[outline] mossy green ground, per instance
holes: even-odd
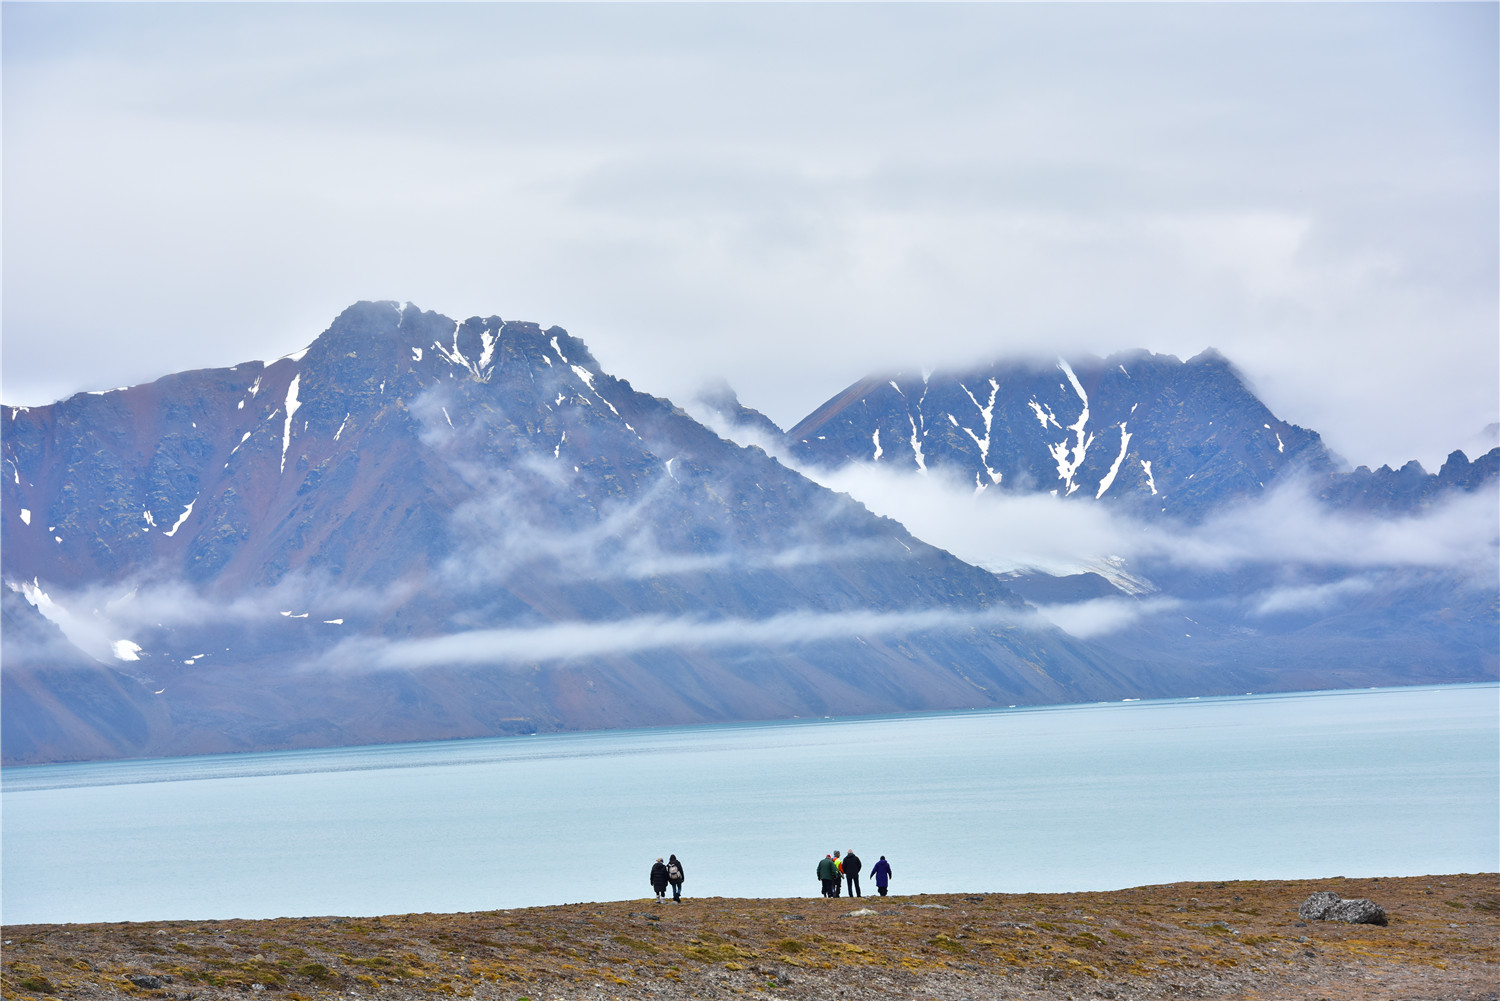
[[[206,999],[257,994],[278,999],[332,997],[661,998],[746,994],[798,998],[826,997],[836,984],[845,996],[1009,998],[1103,996],[1488,998],[1500,983],[1500,877],[1490,874],[1389,879],[1185,883],[1098,893],[921,895],[852,899],[687,899],[680,906],[641,900],[445,915],[5,926],[2,991],[5,998],[161,997]],[[1298,923],[1297,904],[1320,888],[1377,901],[1390,913],[1387,927]],[[131,975],[159,977],[157,989],[125,979]]]

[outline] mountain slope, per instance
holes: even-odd
[[[466,736],[545,729],[637,725],[1120,697],[1136,684],[1069,636],[1026,622],[1026,607],[998,581],[766,457],[721,439],[673,407],[601,371],[583,344],[560,329],[479,317],[461,323],[395,303],[361,303],[348,310],[304,352],[270,363],[172,375],[153,384],[4,413],[3,574],[13,590],[72,611],[70,640],[98,664],[127,665],[155,709],[130,753],[174,753]],[[6,727],[6,761],[98,756],[101,746],[68,736],[12,746]],[[4,672],[17,684],[38,685],[61,665],[6,641]]]
[[[1261,674],[1276,690],[1492,679],[1500,672],[1500,589],[1496,585],[1500,448],[1473,460],[1455,451],[1435,475],[1413,462],[1401,468],[1343,470],[1315,433],[1280,420],[1262,404],[1225,359],[1210,350],[1188,361],[1141,352],[1052,363],[1002,362],[962,372],[867,377],[834,397],[788,432],[781,446],[829,482],[847,484],[879,510],[898,511],[914,531],[1002,574],[1009,585],[1048,615],[1114,657],[1212,678]],[[926,508],[896,503],[905,492],[925,498]],[[989,535],[1006,539],[1006,546],[985,548]],[[1050,555],[1030,563],[1024,553],[1037,549]],[[1031,546],[1028,535],[1048,537],[1047,545]]]

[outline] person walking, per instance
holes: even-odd
[[[657,904],[664,900],[665,891],[669,881],[668,868],[659,856],[652,867],[650,873],[650,882],[655,894]]]
[[[893,870],[883,854],[872,869],[879,895],[883,897],[887,895],[888,886]]]
[[[833,888],[837,880],[837,871],[831,855],[825,855],[825,858],[818,863],[816,872],[821,884],[822,897],[833,897]]]
[[[685,876],[683,867],[675,854],[671,854],[667,864],[667,877],[673,892],[673,902],[681,902],[681,891]]]
[[[839,851],[832,852],[832,858],[835,869],[831,896],[836,898],[841,895],[841,891],[843,871],[843,865]]]
[[[862,866],[862,862],[852,849],[844,855],[842,870],[847,884],[847,895],[851,897],[862,897],[859,876]]]

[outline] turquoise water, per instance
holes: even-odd
[[[6,769],[0,779],[0,921],[15,923],[446,912],[647,896],[650,862],[673,851],[685,861],[685,896],[816,896],[815,863],[828,851],[855,849],[869,865],[885,854],[894,866],[893,893],[1110,889],[1180,880],[1424,874],[1500,870],[1500,686],[1487,684],[542,736],[395,746]]]

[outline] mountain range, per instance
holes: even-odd
[[[1202,540],[1294,487],[1314,508],[1368,524],[1470,522],[1495,496],[1500,449],[1472,461],[1456,452],[1435,476],[1419,468],[1346,471],[1315,433],[1275,419],[1224,358],[1209,351],[1186,362],[1144,353],[1049,363],[1009,362],[966,373],[874,376],[855,384],[786,432],[721,388],[694,404],[701,419],[602,370],[583,342],[561,329],[491,317],[456,321],[408,304],[363,302],[346,309],[306,350],[271,362],[167,375],[153,383],[0,413],[4,633],[0,745],[6,764],[392,742],[533,732],[1494,678],[1497,666],[1495,581],[1441,559],[1182,562],[1171,540]],[[1086,569],[997,565],[942,544],[827,485],[835,471],[866,466],[905,481],[954,482],[1004,513],[1018,496],[1099,508],[1164,542]],[[1289,586],[1319,597],[1300,609],[1262,607]],[[1113,630],[1078,626],[1078,609],[1124,616]],[[1176,636],[1190,614],[1197,636]]]

